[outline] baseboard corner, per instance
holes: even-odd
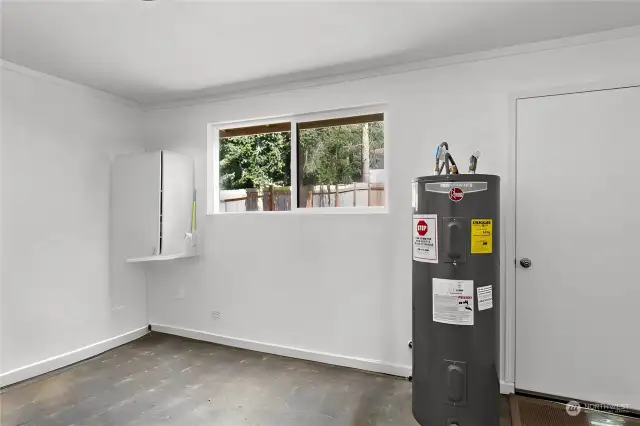
[[[0,388],[7,386],[33,378],[90,358],[139,338],[143,336],[149,332],[148,326],[144,326],[111,338],[103,340],[81,348],[58,355],[0,374]]]
[[[515,392],[515,384],[512,382],[502,381],[501,379],[500,384],[500,390],[501,394],[507,395],[514,394]]]

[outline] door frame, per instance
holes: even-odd
[[[640,79],[635,77],[624,80],[603,81],[572,85],[554,86],[550,87],[511,93],[508,100],[509,116],[509,130],[507,186],[506,191],[507,196],[503,201],[505,230],[503,239],[503,243],[505,247],[503,261],[505,265],[503,280],[505,299],[503,312],[505,317],[503,334],[504,338],[504,344],[501,367],[502,377],[501,387],[502,393],[515,393],[516,385],[516,323],[516,295],[517,291],[516,278],[517,263],[516,252],[516,218],[517,170],[517,101],[532,98],[564,95],[618,89],[640,87]]]

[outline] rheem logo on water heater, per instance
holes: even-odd
[[[449,192],[449,197],[452,201],[457,202],[458,202],[463,199],[464,194],[463,190],[461,188],[457,187],[453,187]]]
[[[417,232],[420,236],[424,236],[426,235],[428,231],[428,227],[427,223],[423,220],[419,220],[417,224]]]

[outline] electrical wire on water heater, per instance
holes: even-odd
[[[446,141],[437,146],[435,153],[436,161],[434,171],[434,175],[442,175],[444,170],[446,175],[453,174],[459,174],[459,170],[455,161],[450,153],[448,144]],[[469,171],[470,174],[475,174],[477,167],[477,163],[480,156],[480,151],[476,150],[470,158]]]

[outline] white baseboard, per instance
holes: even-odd
[[[129,342],[143,336],[148,333],[148,327],[146,326],[120,335],[56,356],[0,374],[0,387],[5,386],[25,380],[92,357],[111,349]]]
[[[512,382],[500,381],[500,390],[501,394],[507,395],[514,394],[515,392],[515,384]]]
[[[206,332],[165,325],[152,324],[151,327],[153,331],[176,335],[188,338],[256,351],[261,352],[341,366],[403,377],[411,376],[411,366],[398,364],[394,364],[382,361],[313,351],[285,346],[220,335]]]
[[[313,351],[286,346],[255,341],[178,327],[157,324],[151,326],[151,330],[193,339],[261,352],[341,366],[403,377],[411,376],[411,365],[394,364],[382,361]],[[111,349],[137,339],[148,333],[148,327],[143,327],[102,341],[1,374],[0,375],[0,387],[5,386],[25,380],[92,357]],[[513,394],[516,390],[513,382],[500,381],[500,390],[502,394]]]

